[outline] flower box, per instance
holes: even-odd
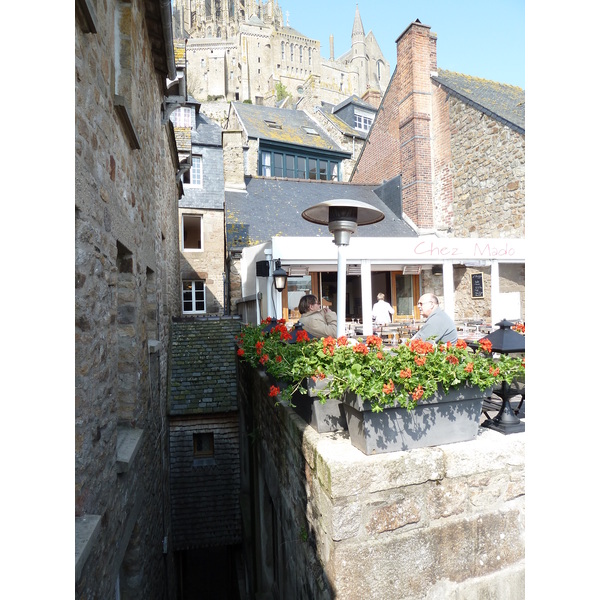
[[[491,389],[482,391],[477,387],[465,385],[456,388],[452,388],[446,394],[440,386],[434,395],[418,402],[417,407],[411,410],[397,406],[386,407],[380,412],[372,412],[371,403],[350,392],[343,399],[348,429],[352,445],[368,455],[419,448],[472,440],[476,437],[479,426],[483,400],[491,394]]]
[[[307,393],[295,392],[292,399],[294,406],[293,410],[305,421],[319,433],[343,430],[347,429],[346,418],[342,403],[339,399],[328,398],[325,402],[321,402],[317,392],[327,390],[328,379],[317,379],[309,378],[304,381],[303,386],[307,389]]]

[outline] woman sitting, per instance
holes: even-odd
[[[329,336],[336,337],[337,333],[337,315],[326,306],[321,307],[316,296],[311,294],[307,294],[301,298],[298,305],[298,309],[301,315],[299,321],[302,325],[304,330],[311,335],[317,337],[325,337]]]

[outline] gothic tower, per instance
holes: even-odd
[[[351,52],[352,52],[351,64],[359,75],[359,88],[365,90],[369,79],[368,72],[368,62],[366,59],[366,50],[365,35],[363,26],[357,3],[356,8],[351,38],[352,42]]]

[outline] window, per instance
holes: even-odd
[[[273,177],[283,177],[283,154],[278,153],[274,153],[273,172]]]
[[[285,155],[285,176],[289,178],[295,178],[295,157],[292,155]]]
[[[261,165],[260,174],[265,177],[271,177],[271,153],[263,151],[261,154]]]
[[[290,61],[293,61],[294,59],[294,44],[290,44]]]
[[[175,110],[172,114],[171,119],[175,127],[185,127],[192,128],[193,109],[188,107],[182,107]]]
[[[198,215],[182,215],[182,249],[185,251],[200,251],[203,249],[202,240],[203,236],[202,225],[202,216]]]
[[[312,49],[310,48],[308,48],[308,61],[309,67],[312,63]]]
[[[331,163],[331,180],[334,181],[339,181],[338,176],[338,163]]]
[[[354,118],[354,127],[361,130],[368,131],[372,125],[373,119],[370,117],[358,114],[355,113]]]
[[[182,309],[183,313],[206,313],[205,300],[205,289],[204,282],[199,280],[182,281]]]
[[[303,59],[303,48],[301,45],[299,48],[299,61],[302,65]]]
[[[284,61],[285,59],[285,44],[282,40],[281,45],[281,60]]]
[[[297,178],[302,179],[306,179],[307,177],[306,169],[307,159],[304,157],[299,157],[301,156],[297,157]]]
[[[278,152],[267,150],[261,150],[260,155],[259,174],[264,177],[282,177],[304,179],[339,180],[339,161],[325,158],[315,158],[298,155],[294,153]]]
[[[190,169],[184,173],[183,180],[184,183],[194,187],[202,187],[203,168],[202,161],[202,156],[192,156],[192,165]]]
[[[199,458],[214,457],[214,434],[209,432],[207,433],[193,433],[193,449],[194,457]]]

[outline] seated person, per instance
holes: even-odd
[[[426,321],[420,329],[412,338],[430,341],[435,344],[439,342],[445,343],[449,341],[453,344],[457,344],[458,336],[454,322],[439,306],[439,299],[434,294],[426,293],[419,300],[418,305],[422,315],[426,317]]]
[[[321,307],[316,296],[311,294],[307,294],[301,298],[298,305],[298,309],[301,315],[299,321],[302,325],[304,330],[311,335],[317,337],[337,337],[337,315],[326,306]]]

